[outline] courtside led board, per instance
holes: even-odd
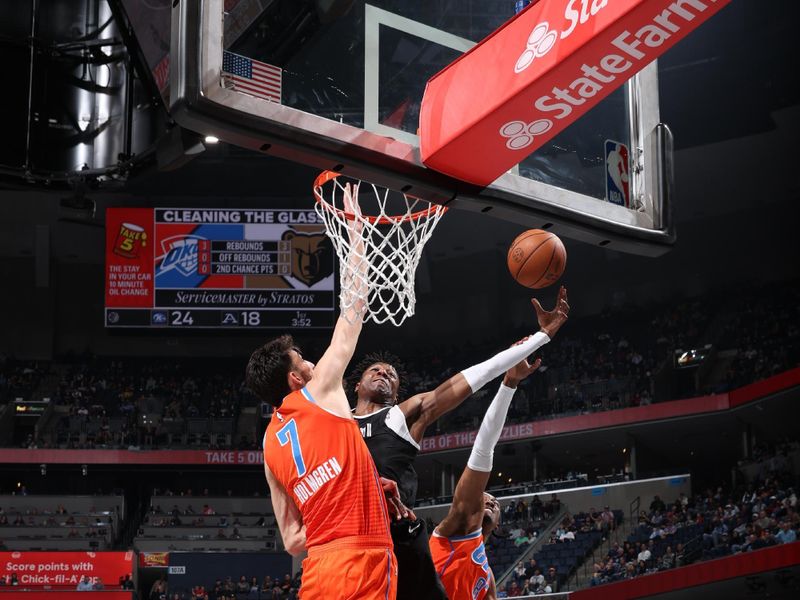
[[[430,80],[422,102],[420,120],[420,146],[422,161],[430,168],[481,186],[488,185],[585,114],[613,91],[726,5],[729,0],[540,0],[523,11]]]
[[[315,328],[332,326],[334,310],[334,250],[315,212],[311,210],[152,208],[107,209],[106,226],[105,325],[110,328],[130,327],[183,328]]]

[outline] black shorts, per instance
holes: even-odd
[[[392,522],[391,533],[398,565],[398,579],[397,600],[447,600],[447,596],[434,567],[430,551],[428,534],[425,522],[420,519],[413,521],[405,519]]]

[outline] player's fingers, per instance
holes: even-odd
[[[537,314],[538,315],[544,312],[545,312],[538,299],[532,297],[531,302]]]

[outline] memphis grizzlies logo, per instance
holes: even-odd
[[[174,270],[184,276],[190,276],[197,273],[198,259],[198,244],[202,241],[206,241],[206,238],[193,235],[180,235],[162,239],[161,244],[163,253],[161,257],[158,257],[161,261],[156,270],[156,277]]]
[[[292,246],[292,258],[291,275],[309,287],[333,274],[334,256],[334,250],[330,239],[323,233],[307,233],[292,231],[285,231],[282,236],[282,241],[290,241]]]

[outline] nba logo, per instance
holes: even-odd
[[[610,203],[630,208],[630,170],[629,151],[627,145],[610,140],[605,140],[606,187],[606,200]]]

